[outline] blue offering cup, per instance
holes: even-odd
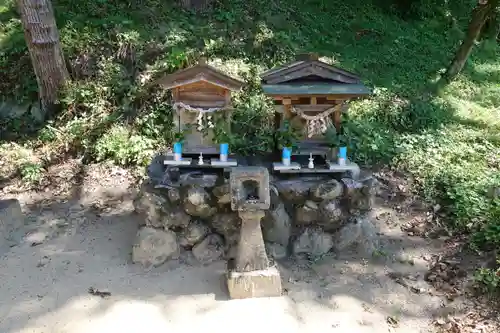
[[[220,146],[220,160],[226,162],[228,157],[229,149],[229,144],[227,143],[221,143]]]

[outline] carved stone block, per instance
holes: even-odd
[[[248,272],[239,272],[229,271],[227,279],[227,285],[229,293],[231,299],[242,299],[256,297],[274,297],[281,296],[282,292],[282,287],[280,274],[277,268],[273,267],[270,267],[264,270]]]
[[[270,205],[269,177],[269,173],[267,169],[263,167],[240,167],[238,168],[233,168],[230,175],[231,201],[231,206],[232,210],[265,210],[269,209]]]

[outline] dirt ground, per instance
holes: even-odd
[[[435,214],[413,200],[405,182],[385,182],[386,191],[379,195],[373,217],[377,223],[382,247],[375,257],[363,258],[355,249],[338,255],[333,254],[316,260],[291,260],[280,263],[285,296],[267,299],[228,300],[223,281],[225,263],[219,262],[206,266],[198,265],[190,257],[147,271],[130,263],[130,254],[139,218],[133,211],[132,201],[135,195],[135,181],[128,171],[113,166],[99,165],[83,166],[76,160],[49,169],[49,175],[37,191],[22,189],[19,183],[13,182],[0,189],[0,199],[15,198],[20,200],[29,221],[27,238],[0,257],[0,333],[109,333],[186,331],[207,330],[211,332],[257,331],[302,332],[392,332],[411,333],[434,332],[437,328],[449,332],[460,332],[447,316],[467,313],[461,292],[443,293],[424,281],[433,262],[445,246],[447,239],[440,237],[420,237],[417,231],[409,231],[417,221],[431,220]]]

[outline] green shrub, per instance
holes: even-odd
[[[95,156],[98,161],[109,159],[120,165],[139,165],[143,166],[149,163],[155,151],[155,144],[154,140],[148,138],[132,132],[126,126],[113,126],[110,130],[97,140],[94,151]]]
[[[37,183],[42,179],[43,175],[43,168],[40,164],[36,163],[30,163],[25,163],[20,166],[20,168],[21,178],[25,181],[32,184]]]
[[[477,286],[482,292],[487,293],[497,293],[500,289],[500,269],[496,270],[487,268],[481,268],[475,272],[474,276],[474,280]]]

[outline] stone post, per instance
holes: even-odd
[[[235,265],[235,270],[239,272],[247,272],[259,270],[264,270],[269,268],[269,262],[266,251],[260,224],[261,219],[263,218],[265,214],[263,210],[257,210],[253,211],[238,211],[242,222]]]
[[[9,250],[11,246],[18,244],[22,240],[24,233],[25,218],[18,200],[16,199],[10,199],[6,200],[0,200],[0,256],[5,251]]]
[[[257,297],[264,297],[281,296],[281,280],[279,272],[275,267],[271,267],[265,248],[260,222],[265,214],[265,210],[270,208],[269,175],[267,168],[257,167],[246,167],[242,168],[233,168],[230,175],[231,201],[232,209],[237,211],[241,220],[241,229],[234,267],[228,267],[227,282],[230,297],[234,299]],[[249,183],[254,188],[247,188]]]

